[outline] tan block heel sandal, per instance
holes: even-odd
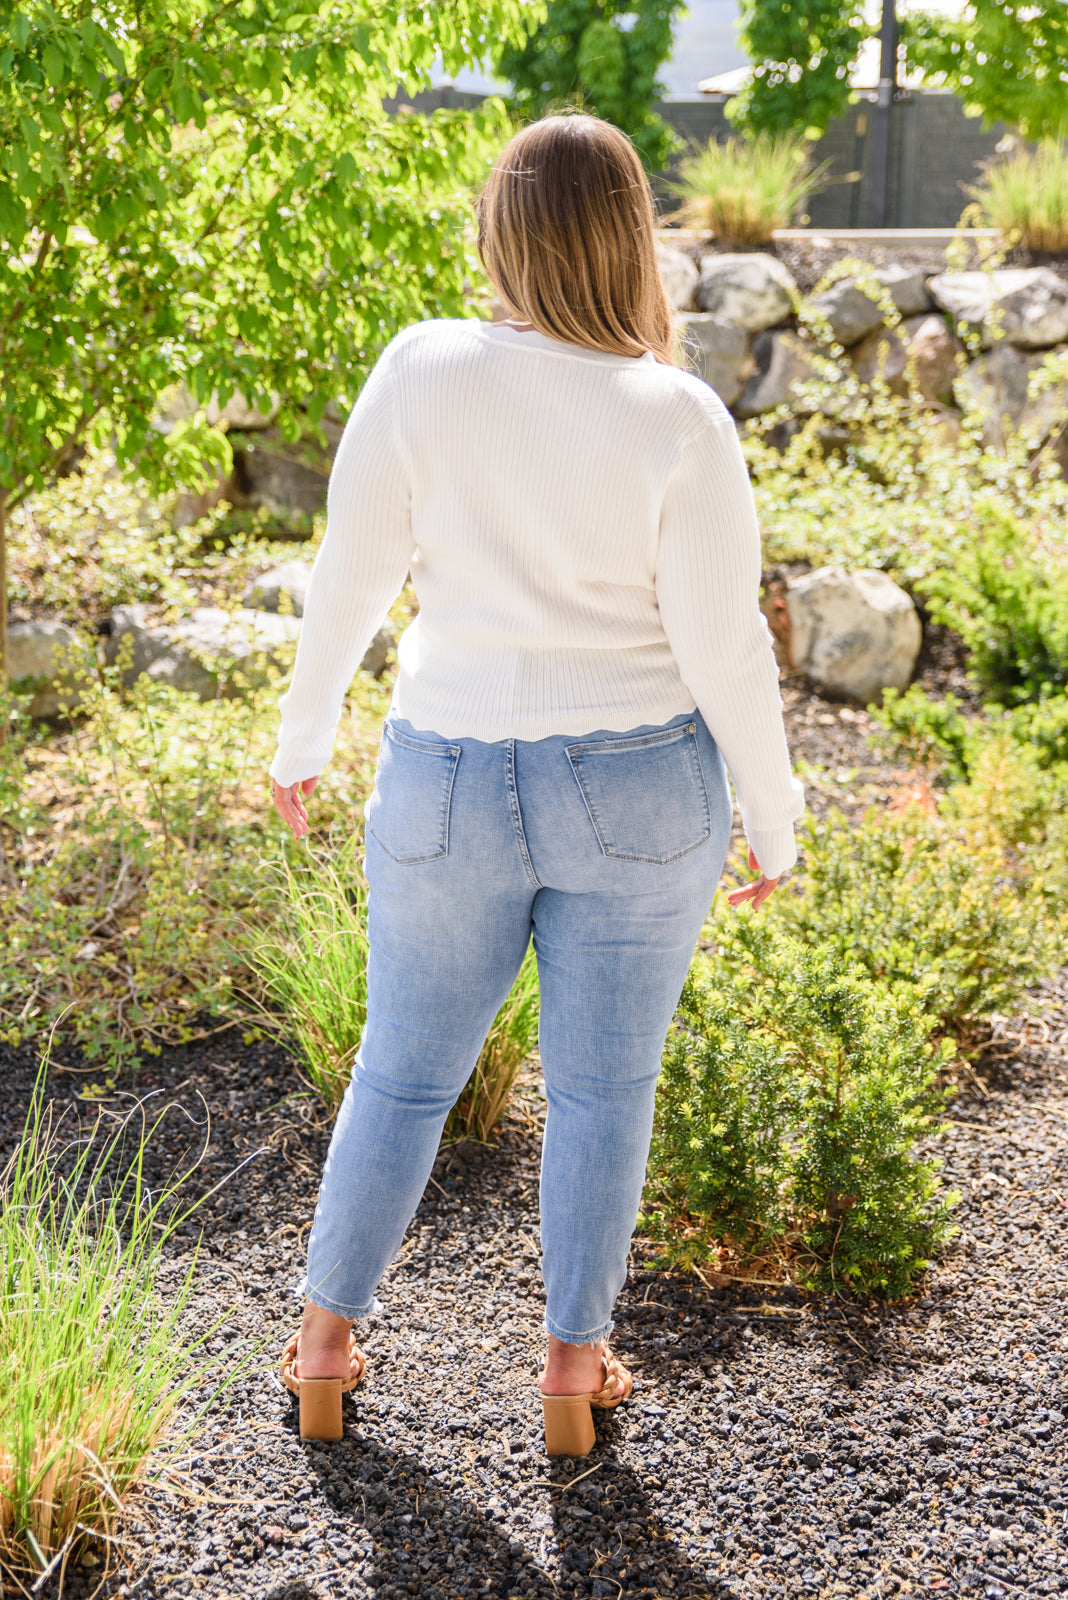
[[[546,1450],[549,1455],[586,1456],[596,1440],[591,1408],[612,1409],[631,1396],[633,1388],[633,1377],[606,1348],[602,1360],[605,1381],[601,1391],[587,1394],[558,1396],[542,1394]],[[623,1392],[616,1394],[616,1388],[621,1379],[624,1384]]]
[[[347,1378],[301,1379],[294,1374],[300,1332],[293,1334],[284,1347],[279,1373],[287,1388],[299,1397],[300,1438],[324,1441],[340,1440],[343,1434],[341,1396],[356,1386],[364,1375],[367,1360],[350,1332],[350,1371]]]

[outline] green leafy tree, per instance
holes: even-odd
[[[981,115],[988,122],[1002,120],[1014,126],[1029,140],[1068,137],[1068,8],[1062,3],[1021,7],[1012,0],[971,0],[959,16],[920,14],[904,20],[903,29],[909,61],[960,94],[970,112]]]
[[[661,169],[679,142],[672,129],[650,109],[665,91],[656,74],[671,51],[673,19],[685,8],[681,0],[550,0],[547,21],[532,28],[525,42],[509,43],[495,55],[496,71],[513,85],[511,107],[524,118],[535,118],[564,103],[580,104],[626,131],[651,169]]]
[[[790,130],[824,131],[829,121],[844,111],[851,95],[850,74],[863,41],[874,31],[864,18],[862,5],[854,0],[742,0],[739,40],[754,67],[750,82],[730,102],[726,112],[731,121],[748,133],[781,134]]]
[[[110,440],[120,462],[156,481],[183,481],[229,460],[225,435],[206,426],[203,409],[212,396],[278,397],[278,424],[289,438],[319,424],[326,401],[350,404],[377,349],[401,325],[427,315],[459,314],[471,247],[462,186],[480,174],[504,130],[498,101],[481,114],[387,115],[381,104],[401,80],[411,89],[424,84],[437,54],[450,72],[485,57],[491,41],[519,37],[531,8],[517,0],[446,0],[416,8],[386,0],[326,0],[298,11],[299,0],[23,0],[0,0],[0,436],[0,594],[4,594],[3,515],[62,467],[81,443]],[[193,398],[190,414],[164,433],[154,422],[160,397],[176,385]],[[7,609],[0,603],[0,648]]]
[[[905,62],[960,95],[970,112],[1016,125],[1027,139],[1062,138],[1068,133],[1068,9],[1064,4],[1021,8],[1012,0],[969,0],[958,16],[918,12],[899,19]],[[812,128],[822,132],[829,120],[843,112],[850,100],[850,75],[863,40],[879,30],[864,21],[863,7],[854,0],[742,0],[740,41],[754,68],[752,80],[730,103],[728,117],[749,132]]]

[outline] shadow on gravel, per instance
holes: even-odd
[[[302,1443],[310,1494],[326,1503],[334,1517],[336,1566],[327,1550],[314,1563],[314,1582],[340,1581],[339,1593],[374,1591],[381,1600],[449,1600],[486,1595],[494,1600],[553,1600],[620,1595],[708,1600],[731,1593],[714,1575],[693,1565],[656,1509],[656,1498],[668,1487],[660,1476],[636,1472],[615,1456],[614,1445],[642,1423],[636,1412],[598,1421],[598,1442],[588,1459],[563,1463],[531,1458],[526,1477],[512,1488],[512,1503],[495,1511],[487,1506],[486,1486],[477,1468],[471,1471],[463,1493],[435,1473],[418,1453],[393,1451],[361,1433],[347,1410],[345,1439],[334,1446]],[[525,1541],[510,1535],[498,1517],[529,1501],[533,1512]],[[301,1600],[308,1589],[299,1579],[269,1589],[265,1600]],[[286,1427],[296,1435],[296,1409]]]

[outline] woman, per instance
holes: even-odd
[[[560,115],[527,126],[501,154],[478,204],[479,253],[511,317],[503,324],[440,320],[405,329],[384,351],[351,413],[330,479],[327,533],[315,565],[272,773],[276,808],[299,840],[308,830],[305,802],[329,756],[343,696],[374,630],[411,571],[421,610],[399,645],[399,671],[366,817],[369,942],[367,1023],[328,1153],[309,1244],[304,1318],[282,1361],[307,1437],[341,1437],[340,1396],[364,1371],[351,1324],[371,1311],[379,1278],[398,1248],[429,1177],[446,1114],[462,1089],[533,936],[540,981],[540,1052],[548,1099],[540,1199],[549,1350],[541,1381],[549,1453],[585,1454],[594,1443],[590,1405],[611,1406],[630,1394],[631,1378],[606,1349],[644,1179],[662,1045],[724,861],[730,830],[729,768],[758,877],[729,898],[759,906],[795,859],[793,824],[804,803],[789,766],[771,638],[758,607],[759,536],[745,467],[731,419],[712,389],[672,363],[673,318],[655,264],[652,199],[635,151],[618,129],[587,115]]]

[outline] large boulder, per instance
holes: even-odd
[[[113,608],[110,631],[105,650],[109,663],[122,663],[124,683],[132,684],[143,674],[203,700],[235,695],[247,684],[263,682],[268,666],[281,667],[284,647],[294,644],[300,633],[299,619],[245,608],[230,612],[214,607],[198,607],[189,616],[172,623],[149,623],[147,606],[141,603]]]
[[[852,276],[846,276],[809,302],[826,316],[837,341],[848,349],[864,340],[881,327],[885,319],[884,309],[866,288]],[[925,314],[933,308],[924,273],[897,265],[872,269],[872,278],[902,318]]]
[[[789,622],[789,659],[820,691],[866,704],[878,700],[886,687],[903,690],[909,683],[921,645],[922,628],[911,598],[883,572],[869,568],[852,572],[825,566],[802,577],[788,587],[785,599]]]
[[[849,352],[860,381],[871,384],[879,375],[885,380],[892,392],[904,395],[909,392],[909,366],[910,360],[915,389],[925,400],[948,401],[952,396],[954,381],[962,365],[963,347],[957,336],[949,331],[943,318],[935,315],[921,315],[905,318],[896,328],[875,330]]]
[[[1043,366],[1044,356],[1000,344],[970,364],[957,380],[954,393],[962,409],[975,411],[980,418],[984,443],[1003,453],[1011,433],[1022,432],[1036,446],[1063,422],[1068,408],[1068,383],[1059,381],[1045,387],[1032,397],[1029,392],[1032,376]]]
[[[964,363],[964,348],[958,336],[948,328],[943,318],[933,314],[904,318],[902,325],[908,339],[908,349],[919,391],[927,400],[949,401],[952,397],[954,382]]]
[[[884,291],[888,293],[896,309],[903,318],[918,315],[932,310],[932,301],[927,289],[927,274],[918,269],[895,264],[874,269],[874,276]]]
[[[289,442],[275,429],[245,433],[234,440],[234,478],[237,488],[235,504],[265,510],[272,515],[284,517],[290,512],[311,516],[325,508],[327,486],[334,453],[343,430],[325,419],[322,424],[326,445],[309,438],[296,443]]]
[[[242,607],[272,613],[287,612],[296,617],[302,617],[312,570],[311,563],[295,559],[280,564],[254,577],[247,586],[242,596]]]
[[[1030,269],[1005,269],[988,273],[982,271],[939,274],[929,280],[928,288],[936,304],[959,321],[979,328],[984,348],[999,339],[1027,348],[1047,348],[1068,339],[1068,283],[1046,267]]]
[[[29,695],[28,712],[35,718],[49,718],[78,705],[82,698],[79,685],[87,670],[91,671],[95,664],[88,641],[62,622],[46,620],[8,623],[8,675],[11,686],[19,695]]]
[[[676,311],[691,311],[696,304],[696,293],[699,280],[699,272],[693,259],[683,252],[658,243],[656,247],[656,257],[660,275],[669,299]]]
[[[727,406],[733,405],[743,388],[743,371],[747,361],[748,338],[743,329],[710,313],[680,313],[675,316],[681,342],[691,368],[717,393]]]
[[[203,700],[237,695],[246,687],[264,681],[269,667],[284,667],[301,630],[299,617],[246,608],[230,612],[217,608],[197,608],[187,617],[172,623],[150,623],[145,604],[115,607],[111,614],[111,632],[105,648],[109,663],[122,662],[124,682],[131,685],[142,673]],[[377,631],[361,662],[361,670],[380,677],[396,640],[386,628]]]
[[[711,313],[750,332],[758,332],[781,322],[793,312],[799,300],[797,284],[788,269],[772,255],[756,252],[707,255],[702,260],[696,301],[701,310]]]
[[[851,277],[839,279],[827,290],[811,299],[810,305],[827,319],[835,339],[845,348],[852,347],[884,322],[884,312]]]
[[[797,410],[833,409],[833,402],[829,397],[827,407],[818,406],[811,400],[802,401],[797,392],[799,385],[830,375],[818,370],[832,360],[803,336],[790,330],[765,330],[754,340],[750,354],[750,371],[733,409],[736,416],[743,419],[754,417],[791,401]]]

